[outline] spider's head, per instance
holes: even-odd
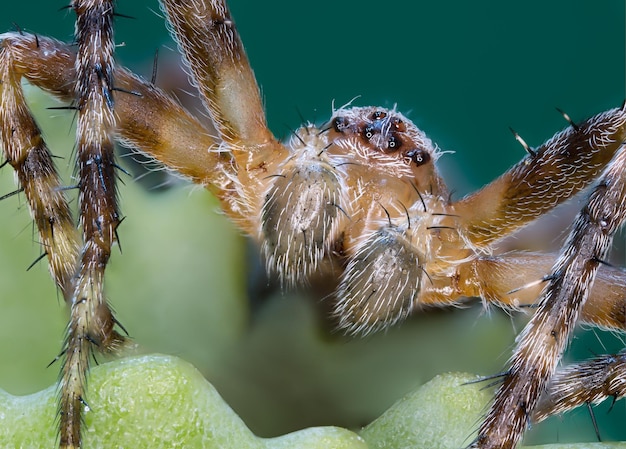
[[[425,149],[410,145],[407,130],[412,124],[404,119],[400,114],[380,108],[354,108],[347,110],[339,111],[332,120],[333,130],[344,136],[358,138],[364,146],[369,147],[374,153],[393,154],[399,154],[409,162],[415,162],[418,166],[430,161],[430,156]],[[419,159],[413,156],[419,151],[423,155]]]
[[[433,185],[432,177],[437,177],[434,163],[440,154],[429,138],[409,120],[397,111],[378,107],[357,107],[336,110],[331,120],[330,125],[331,139],[336,146],[352,157],[356,156],[360,161],[374,170],[384,170],[388,173],[400,177],[406,176],[414,179],[418,187]]]

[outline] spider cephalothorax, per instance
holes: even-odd
[[[619,364],[593,360],[579,370],[593,377],[584,383],[593,394],[563,387],[569,376],[553,374],[577,320],[620,330],[626,328],[626,278],[621,270],[603,264],[613,236],[625,216],[626,107],[609,110],[578,124],[568,119],[570,126],[536,149],[524,144],[528,156],[500,177],[474,194],[453,202],[435,164],[441,152],[413,123],[396,111],[377,107],[349,107],[338,109],[324,126],[304,125],[285,143],[278,142],[267,126],[259,90],[225,1],[162,0],[162,7],[215,129],[208,129],[167,94],[113,62],[112,0],[73,0],[70,7],[77,13],[76,46],[20,32],[2,35],[0,45],[0,132],[5,159],[14,168],[35,222],[55,281],[71,310],[60,382],[60,445],[65,448],[80,447],[87,372],[93,350],[112,352],[124,346],[125,338],[115,330],[119,325],[103,295],[103,275],[121,220],[116,198],[113,140],[119,139],[212,191],[228,216],[259,243],[270,271],[276,272],[285,285],[303,284],[313,276],[334,276],[335,315],[340,327],[352,333],[366,333],[394,324],[419,307],[456,304],[471,296],[509,308],[533,305],[536,312],[523,333],[501,386],[472,446],[510,449],[518,443],[529,421],[587,402],[624,394],[621,384],[599,385],[594,379],[624,377]],[[23,97],[22,77],[65,101],[77,115],[77,165],[80,233],[77,229],[51,156]],[[560,256],[522,252],[494,253],[496,243],[598,180]]]
[[[288,143],[289,157],[275,168],[273,173],[265,179],[268,184],[261,215],[261,239],[270,269],[276,270],[282,278],[290,283],[301,282],[313,274],[331,268],[320,265],[334,263],[336,275],[346,260],[357,254],[379,228],[381,222],[386,223],[398,217],[406,221],[410,213],[424,212],[425,198],[446,198],[444,187],[433,166],[438,154],[424,134],[402,115],[395,111],[369,107],[337,110],[329,123],[320,129],[310,125],[297,130]],[[428,194],[419,194],[427,187],[433,191]],[[420,230],[414,225],[414,235],[418,235]],[[369,266],[368,271],[379,271],[373,266]]]
[[[330,271],[341,279],[335,296],[338,303],[336,313],[340,325],[352,332],[368,332],[392,324],[407,315],[419,302],[420,285],[424,276],[442,276],[443,266],[449,267],[469,254],[457,225],[447,190],[436,170],[435,163],[440,154],[423,132],[397,111],[371,107],[356,107],[337,110],[327,125],[321,128],[307,126],[297,130],[288,145],[290,156],[267,178],[268,186],[263,207],[260,239],[270,268],[290,283],[306,281],[311,274]]]

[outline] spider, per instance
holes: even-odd
[[[507,226],[500,224],[487,232],[464,230],[478,208],[469,199],[450,206],[447,191],[437,177],[422,176],[422,172],[429,173],[439,154],[404,116],[391,108],[338,108],[327,125],[298,130],[292,140],[294,147],[303,146],[296,154],[307,154],[315,163],[311,167],[286,154],[254,117],[239,129],[249,133],[256,126],[264,137],[258,144],[273,146],[272,154],[282,153],[282,157],[252,163],[253,171],[265,173],[246,179],[240,168],[235,177],[233,162],[226,153],[215,150],[204,155],[206,165],[193,162],[188,176],[198,176],[193,170],[220,167],[214,180],[227,194],[218,192],[228,213],[248,232],[263,239],[263,252],[285,284],[299,283],[321,271],[341,275],[337,313],[341,325],[353,332],[366,332],[397,322],[410,311],[414,299],[426,300],[428,294],[438,295],[434,288],[441,285],[444,292],[435,302],[453,302],[462,295],[475,295],[476,291],[470,289],[448,294],[446,281],[457,276],[456,270],[473,264],[471,269],[493,261],[485,258],[474,259],[475,253],[485,257],[487,247]],[[69,447],[79,442],[78,424],[83,403],[82,378],[87,356],[93,344],[105,350],[122,343],[121,335],[109,334],[108,330],[97,335],[90,333],[77,339],[80,345],[73,353],[81,363],[65,362],[66,372],[65,384],[77,390],[68,394],[69,405],[62,405],[61,442]],[[123,86],[123,77],[118,73],[114,80],[106,80],[100,101],[119,112],[126,102],[142,101],[143,108],[150,100],[151,91],[144,85]],[[84,171],[90,171],[94,184],[102,183],[100,193],[93,194],[93,199],[100,200],[113,190],[102,158],[97,156],[82,163]],[[318,234],[293,232],[287,239],[278,232],[288,226],[301,229],[304,225],[281,213],[288,204],[302,210],[294,216],[305,221],[307,213],[323,211],[321,222],[313,215],[307,219],[318,224]],[[120,217],[115,208],[109,208],[109,232],[104,240],[109,240],[90,269],[89,279],[100,276],[99,269],[108,259],[108,245],[117,238],[115,233]],[[81,277],[75,282],[73,269],[55,268],[53,272],[60,288],[70,300],[81,292]],[[262,111],[249,74],[245,82],[235,84],[247,90],[246,101],[235,101],[233,108],[245,114],[237,106],[244,103],[248,111]],[[525,277],[528,281],[546,278],[553,258],[533,257],[537,267]],[[39,51],[48,44],[46,39],[13,34],[5,36],[4,44],[13,39],[29,43]],[[513,301],[531,303],[538,292],[529,286],[513,293]],[[364,209],[348,197],[355,192],[366,199],[379,184],[392,185],[392,192],[379,187]],[[285,193],[296,191],[313,179],[312,185],[302,191],[307,202],[294,204]],[[523,168],[541,167],[536,150],[529,148]],[[5,149],[14,129],[26,127],[24,118],[14,127],[3,125]],[[391,277],[396,275],[388,290],[375,292],[370,286]],[[386,167],[372,181],[363,167],[369,164]],[[53,84],[42,84],[49,90],[62,90],[62,74],[55,72]],[[91,288],[84,288],[75,308],[90,303]],[[107,220],[95,220],[91,233],[96,233],[101,247],[102,228]],[[62,253],[57,267],[73,262],[79,250],[71,254]],[[100,83],[107,79],[107,72],[97,63],[95,82]],[[514,280],[512,285],[500,286],[502,295],[526,284]],[[372,264],[387,270],[385,277],[377,278],[378,272],[369,268]],[[60,238],[56,224],[61,217],[54,217],[48,229],[57,229],[54,239]],[[486,286],[498,287],[497,281],[485,274]],[[105,312],[103,320],[108,325],[115,324],[115,319]],[[316,143],[316,151],[304,151],[309,140]],[[440,259],[432,262],[427,254],[440,251]],[[235,139],[230,130],[222,129],[225,140]],[[508,256],[519,266],[526,256]],[[601,278],[606,285],[612,271],[607,268]],[[44,241],[47,254],[54,260],[54,250]],[[530,206],[542,213],[548,208],[542,204]],[[586,314],[588,320],[607,318],[594,314]],[[250,223],[252,217],[261,217],[262,224]],[[619,323],[600,321],[601,324],[619,327]],[[238,112],[228,120],[238,121],[242,115]],[[402,235],[413,235],[411,242],[404,242]],[[17,53],[18,58],[28,58],[26,51]],[[247,72],[241,68],[234,72],[238,77]],[[218,24],[227,26],[231,21],[219,19]],[[83,174],[78,184],[87,189]],[[16,116],[2,108],[11,121]],[[348,144],[355,146],[355,155],[347,149]],[[207,148],[215,142],[205,136]],[[250,209],[248,198],[254,199],[255,206]],[[570,127],[584,130],[586,126],[580,124]],[[78,105],[81,114],[90,108]],[[420,250],[406,250],[409,243]],[[82,201],[84,207],[98,201]],[[8,158],[12,163],[17,159],[8,152]],[[424,240],[420,237],[427,234],[435,236]],[[359,179],[370,184],[362,188]],[[81,2],[75,2],[75,9],[80,10]],[[71,371],[77,365],[82,367],[75,373]],[[498,259],[499,268],[507,261]],[[64,422],[67,415],[75,422]],[[402,277],[396,269],[407,271]],[[370,281],[362,272],[374,276]],[[29,61],[39,64],[37,56]],[[458,272],[462,279],[468,274]]]

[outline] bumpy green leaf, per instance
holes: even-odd
[[[91,449],[122,448],[140,449],[144,448],[265,449],[363,449],[367,448],[458,449],[467,445],[490,395],[476,383],[467,383],[477,378],[464,374],[449,374],[439,376],[400,400],[379,418],[358,433],[336,427],[319,427],[306,429],[275,438],[261,438],[254,435],[195,368],[178,358],[160,355],[151,355],[123,359],[96,367],[91,371],[89,404],[85,416],[84,447]],[[0,391],[0,448],[55,448],[56,432],[56,388],[52,387],[33,395],[18,397]],[[551,449],[591,447],[596,449],[626,446],[595,443],[586,445],[553,445]]]

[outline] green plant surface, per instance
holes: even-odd
[[[466,374],[447,374],[438,376],[401,399],[380,417],[357,433],[337,427],[312,427],[274,438],[259,438],[253,433],[193,366],[176,357],[160,355],[148,355],[123,359],[97,366],[90,373],[90,397],[85,414],[84,447],[91,449],[126,448],[277,449],[457,449],[467,446],[491,394],[478,383],[472,383],[478,377]],[[37,393],[19,397],[0,391],[0,448],[53,448],[56,440],[56,386]],[[589,443],[577,445],[550,445],[550,449],[625,448],[626,444]]]
[[[90,398],[85,416],[84,447],[92,449],[121,448],[169,448],[298,449],[364,449],[368,447],[450,447],[460,447],[489,396],[476,385],[460,385],[471,377],[459,375],[440,376],[401,401],[359,434],[336,427],[309,428],[274,438],[260,438],[255,436],[195,368],[180,359],[171,356],[149,355],[118,360],[94,368],[90,375]],[[0,447],[37,448],[54,448],[56,434],[56,388],[52,387],[38,393],[19,397],[0,392]]]

